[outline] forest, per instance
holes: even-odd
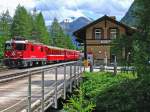
[[[15,37],[17,36],[22,37],[29,40],[34,40],[35,42],[39,42],[44,44],[59,47],[73,49],[75,49],[75,45],[72,42],[72,40],[70,36],[66,34],[62,27],[60,25],[57,19],[58,18],[54,18],[53,23],[52,21],[51,28],[49,29],[47,28],[42,14],[41,12],[37,12],[35,8],[32,13],[28,12],[25,8],[25,7],[18,5],[15,11],[15,13],[13,17],[10,16],[9,11],[10,10],[7,10],[0,14],[0,58],[3,58],[3,54],[5,43],[5,41]]]

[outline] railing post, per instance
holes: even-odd
[[[82,61],[80,59],[80,75],[82,72]]]
[[[76,79],[76,84],[77,86],[77,82],[78,70],[78,63],[76,61],[76,77],[75,75]]]
[[[70,93],[72,93],[72,65],[70,65]]]
[[[79,86],[79,60],[77,63],[77,86]]]
[[[29,75],[28,80],[28,111],[26,112],[31,112],[31,75],[29,71],[28,72],[28,77]]]
[[[85,68],[86,70],[85,65],[82,66],[84,66],[83,71],[84,72],[85,72]]]
[[[42,92],[41,90],[42,94],[42,99],[41,104],[42,108],[42,112],[44,112],[44,69],[42,72],[42,83],[41,88],[42,86]]]
[[[66,65],[64,65],[64,99],[66,99]]]
[[[74,84],[76,87],[76,63],[74,63]]]
[[[118,74],[117,73],[117,60],[115,55],[114,59],[115,57],[114,62],[114,75]]]
[[[54,98],[55,102],[54,100],[55,104],[55,108],[56,110],[58,106],[57,103],[57,71],[58,73],[57,68],[56,66],[55,71],[55,100]]]

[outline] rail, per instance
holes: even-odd
[[[3,59],[0,59],[0,67],[3,63]]]
[[[13,73],[8,73],[1,76],[0,77],[0,83],[8,82],[9,81],[20,78],[27,77],[28,75],[28,73],[30,70],[31,74],[35,74],[38,73],[38,72],[43,70],[44,69],[45,70],[51,68],[58,67],[56,66],[61,66],[65,64],[67,63],[59,63],[59,64],[48,65],[40,67],[36,67],[32,68],[24,69],[22,71],[18,71]],[[66,64],[71,64],[75,62],[75,61],[71,62],[66,62],[68,63]]]
[[[3,59],[0,59],[0,72],[7,70],[8,70],[8,67],[4,66]]]
[[[27,96],[23,98],[19,101],[13,105],[1,111],[2,112],[10,112],[8,111],[15,112],[19,111],[24,112],[43,112],[49,108],[50,106],[54,106],[56,109],[58,106],[58,101],[57,103],[58,98],[62,97],[62,95],[65,100],[67,91],[72,92],[72,89],[74,85],[75,87],[80,84],[81,74],[83,71],[82,62],[80,61],[72,61],[74,62],[69,62],[52,65],[50,65],[38,68],[33,68],[20,72],[20,74],[23,73],[23,74],[28,73],[26,74],[28,81],[28,85]],[[37,74],[41,76],[40,83],[40,88],[41,90],[36,93],[34,93],[33,86],[33,80],[32,76],[36,75],[34,74],[38,75]],[[52,72],[51,71],[51,70],[55,71],[52,73],[54,77],[54,79],[51,84],[46,87],[46,81],[48,81],[49,80],[44,77],[51,75],[46,73]],[[59,72],[59,68],[63,68],[63,72],[61,74]],[[60,75],[63,77],[60,79]],[[37,96],[38,96],[38,98],[34,98]],[[19,110],[18,108],[19,106]]]

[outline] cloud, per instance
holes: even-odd
[[[18,4],[19,4],[26,7],[28,9],[35,6],[36,4],[35,5],[35,0],[2,0],[4,1],[0,2],[0,8],[1,6],[0,11],[0,13],[7,10],[8,9],[10,13],[11,16],[13,16],[16,8]]]
[[[51,22],[54,18],[54,17],[58,18],[59,21],[61,21],[67,18],[75,17],[76,18],[82,16],[91,18],[96,19],[106,14],[116,16],[119,20],[125,14],[130,6],[134,0],[3,0],[3,1],[0,5],[1,9],[0,10],[1,13],[4,10],[9,9],[9,10],[12,16],[13,15],[15,9],[18,4],[24,5],[30,12],[35,6],[38,11],[41,11],[45,19],[46,23],[47,24],[51,23]]]
[[[101,14],[114,15],[119,16],[117,15],[122,15],[126,12],[133,1],[134,0],[93,0],[93,2],[89,0],[90,1],[86,1],[84,4],[83,1],[80,5],[79,3],[79,8],[82,10],[91,11],[96,14],[96,13]]]
[[[67,0],[69,1],[63,0],[42,0],[36,3],[36,7],[37,9],[42,11],[46,20],[48,21],[52,20],[52,18],[56,17],[60,20],[62,20],[69,17],[77,17],[75,18],[82,16],[86,16],[90,18],[96,19],[106,14],[108,15],[112,15],[117,16],[118,19],[120,19],[127,11],[130,6],[134,0]]]

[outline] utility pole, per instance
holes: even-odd
[[[59,31],[56,31],[56,28],[55,23],[52,29],[51,27],[51,31],[52,41],[52,46],[56,46],[55,37],[56,39],[56,33]],[[54,22],[58,19],[54,18]]]
[[[54,32],[52,28],[51,29],[52,42],[52,46],[54,46]]]
[[[38,40],[39,36],[39,32],[35,29],[35,25],[32,31],[32,36],[31,34],[32,38],[33,38],[37,41],[40,41]],[[33,15],[33,20],[35,21],[37,15],[37,11],[36,6],[33,10],[32,17]]]
[[[64,22],[64,29],[67,35],[68,31],[68,27],[69,19],[65,19]]]

